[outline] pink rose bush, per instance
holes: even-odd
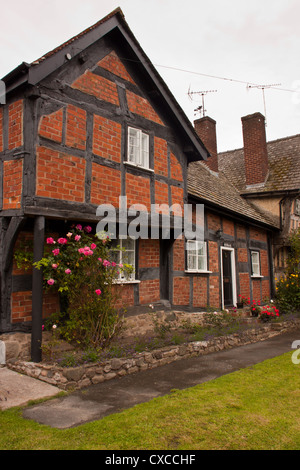
[[[115,308],[117,297],[117,291],[114,285],[119,276],[120,271],[124,272],[132,267],[120,265],[112,260],[111,240],[106,234],[100,238],[93,234],[91,226],[85,226],[77,224],[67,231],[65,237],[61,236],[56,239],[50,237],[46,238],[45,255],[39,262],[34,264],[38,269],[42,269],[45,282],[45,289],[53,289],[58,292],[62,300],[61,304],[65,306],[60,315],[62,319],[60,325],[55,321],[58,325],[58,329],[64,338],[82,345],[84,343],[98,347],[108,343],[115,331],[118,320],[118,314]],[[53,245],[60,246],[54,249]]]

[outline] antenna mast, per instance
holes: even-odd
[[[206,112],[204,102],[204,96],[209,93],[216,92],[218,91],[216,90],[210,90],[200,91],[194,92],[189,90],[191,89],[189,87],[188,95],[191,100],[193,100],[193,95],[197,94],[202,96],[202,106],[200,106],[193,111],[202,113],[204,118]]]
[[[248,89],[253,88],[257,88],[261,90],[262,90],[263,100],[264,108],[265,122],[266,128],[267,126],[267,117],[266,106],[265,93],[265,89],[277,86],[279,86],[282,84],[278,84],[260,85],[249,85],[248,83],[247,87]]]

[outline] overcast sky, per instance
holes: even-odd
[[[201,92],[205,92],[204,99],[206,114],[217,121],[218,150],[222,151],[242,147],[241,117],[258,111],[267,114],[267,139],[272,140],[300,133],[300,35],[299,30],[300,0],[209,0],[116,0],[9,0],[1,10],[0,78],[4,76],[22,62],[31,62],[98,21],[117,7],[121,7],[129,27],[191,121],[200,116],[193,111],[203,104]],[[265,107],[262,87],[264,85]]]

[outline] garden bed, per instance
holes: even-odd
[[[159,317],[161,321],[157,320],[151,333],[142,334],[138,337],[126,334],[126,330],[111,343],[110,347],[98,354],[94,351],[81,351],[77,349],[66,351],[63,343],[40,363],[35,363],[22,359],[15,359],[7,361],[7,366],[11,369],[54,385],[64,390],[74,390],[115,378],[160,366],[175,361],[191,357],[198,356],[239,346],[265,340],[281,333],[298,329],[300,328],[300,318],[267,323],[260,323],[257,319],[249,318],[239,318],[221,327],[218,323],[218,317],[213,317],[216,324],[212,325],[199,324],[199,317],[195,323],[185,323],[184,317],[175,312],[168,312],[166,319],[163,314]],[[140,319],[135,318],[135,324]],[[177,323],[180,317],[182,322]],[[192,314],[188,314],[190,319]]]

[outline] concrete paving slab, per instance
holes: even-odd
[[[300,330],[296,332],[279,335],[268,340],[198,357],[178,361],[163,366],[100,383],[72,393],[72,394],[30,407],[26,408],[23,413],[23,418],[32,419],[39,423],[62,429],[77,426],[84,423],[100,419],[110,414],[116,413],[140,403],[146,402],[156,397],[166,395],[173,389],[183,389],[212,380],[216,378],[280,355],[286,352],[292,351],[291,346],[294,340],[300,340]]]
[[[62,391],[59,388],[54,386],[11,370],[6,367],[0,367],[0,410],[5,410],[12,407],[26,405],[29,401],[44,398],[53,397]]]

